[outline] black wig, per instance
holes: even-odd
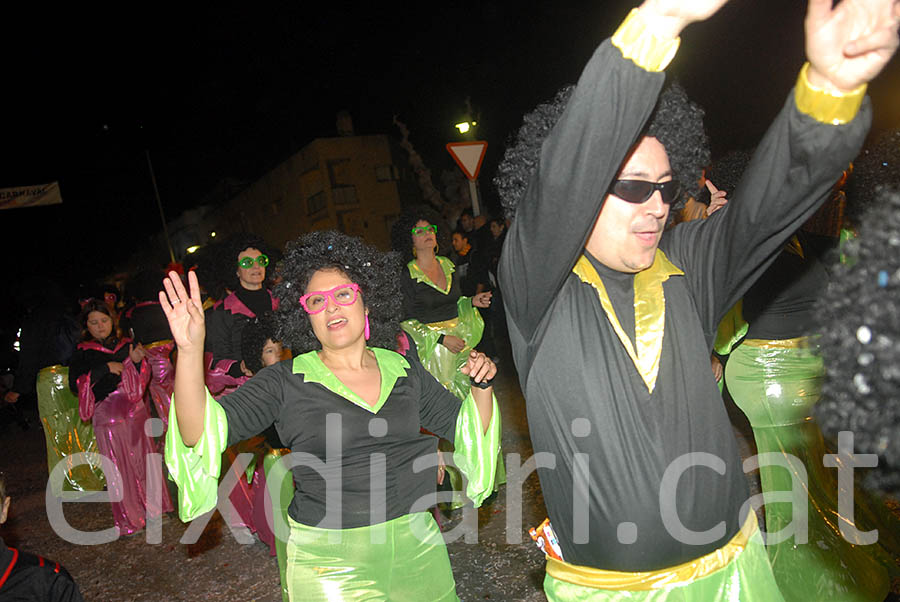
[[[423,220],[437,226],[436,240],[439,248],[436,254],[443,255],[447,253],[450,247],[450,241],[452,234],[446,222],[437,211],[425,205],[417,205],[409,208],[402,213],[391,229],[391,242],[393,250],[399,253],[402,260],[406,263],[413,259],[412,229],[418,221]]]
[[[367,345],[393,350],[397,345],[397,335],[400,331],[401,299],[398,276],[401,268],[399,256],[395,253],[384,253],[358,239],[336,231],[321,231],[307,234],[287,244],[280,272],[283,280],[274,288],[274,296],[280,300],[276,318],[278,327],[276,335],[296,355],[320,348],[307,314],[299,302],[313,273],[322,269],[338,269],[359,285],[362,300],[368,309],[371,337]]]
[[[841,431],[854,432],[854,449],[856,453],[870,453],[879,455],[879,467],[867,476],[865,484],[890,493],[900,493],[900,189],[882,189],[874,202],[861,218],[858,237],[845,246],[845,262],[836,266],[833,280],[819,307],[822,337],[821,344],[826,370],[823,399],[816,405],[815,412],[825,433],[832,436]]]
[[[218,275],[212,279],[222,281],[232,292],[240,286],[237,274],[237,263],[239,254],[249,248],[254,248],[269,257],[270,262],[266,272],[266,278],[270,280],[274,270],[274,264],[277,259],[274,255],[276,251],[261,237],[251,233],[240,232],[230,236],[223,244],[221,251],[217,256],[217,264],[216,271]]]
[[[665,147],[675,179],[681,186],[681,198],[673,206],[672,216],[689,196],[696,197],[700,189],[699,184],[703,169],[710,163],[710,154],[708,140],[703,124],[704,111],[689,99],[683,88],[677,84],[672,84],[661,95],[641,135],[654,137]],[[569,86],[560,90],[552,100],[541,104],[523,117],[523,124],[507,143],[507,147],[493,182],[497,189],[507,218],[513,219],[517,207],[539,163],[542,144],[561,116],[576,86]]]
[[[848,198],[847,211],[852,223],[860,220],[878,198],[878,187],[883,186],[900,189],[900,127],[882,133],[864,147],[859,156],[854,160],[852,173],[849,179],[847,192]]]
[[[280,341],[277,335],[277,328],[271,311],[250,320],[241,331],[241,356],[246,367],[254,374],[263,368],[262,354],[267,340]]]
[[[706,172],[706,176],[718,189],[726,192],[729,199],[740,181],[750,162],[753,154],[752,150],[736,150],[729,152],[714,162]]]

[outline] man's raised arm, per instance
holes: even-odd
[[[501,257],[500,278],[510,319],[527,341],[583,250],[608,188],[655,106],[664,78],[661,72],[673,58],[678,46],[680,31],[690,23],[705,19],[721,7],[726,0],[648,0],[632,11],[611,39],[600,45],[583,72],[563,114],[544,143],[536,170],[520,202]]]
[[[758,147],[727,208],[704,223],[687,228],[672,237],[673,260],[685,259],[687,277],[694,279],[693,290],[709,291],[698,304],[711,338],[719,318],[767,268],[789,236],[807,220],[828,195],[844,169],[858,153],[870,125],[871,109],[864,101],[866,84],[880,72],[897,49],[900,0],[844,0],[832,9],[831,0],[810,0],[805,25],[807,58],[792,95]]]

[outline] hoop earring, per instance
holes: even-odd
[[[434,251],[434,255],[437,256],[438,254],[439,249],[439,245],[437,244],[435,244]]]
[[[364,336],[367,341],[370,339],[370,328],[369,317],[367,313],[365,316],[365,321]]]
[[[417,253],[416,248],[417,247],[413,246],[412,251],[413,257],[416,258],[417,258]]]

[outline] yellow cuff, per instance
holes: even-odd
[[[799,111],[806,114],[820,122],[835,125],[845,124],[853,120],[858,112],[864,98],[866,89],[866,84],[861,85],[851,92],[845,93],[834,92],[815,87],[809,83],[807,75],[810,63],[806,62],[800,72],[795,89],[795,102]]]
[[[680,43],[680,38],[669,40],[661,39],[653,35],[647,24],[640,16],[639,10],[635,7],[628,15],[611,39],[612,44],[620,50],[625,58],[630,60],[640,67],[651,72],[659,72],[665,69],[674,57]]]

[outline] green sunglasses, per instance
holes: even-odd
[[[249,257],[244,257],[238,261],[238,266],[242,268],[247,269],[251,268],[255,261],[260,267],[265,267],[269,264],[269,260],[267,256],[263,254],[255,258]]]
[[[413,236],[420,236],[425,234],[430,231],[436,234],[437,226],[433,224],[427,226],[421,227],[417,226],[412,228],[411,232]]]

